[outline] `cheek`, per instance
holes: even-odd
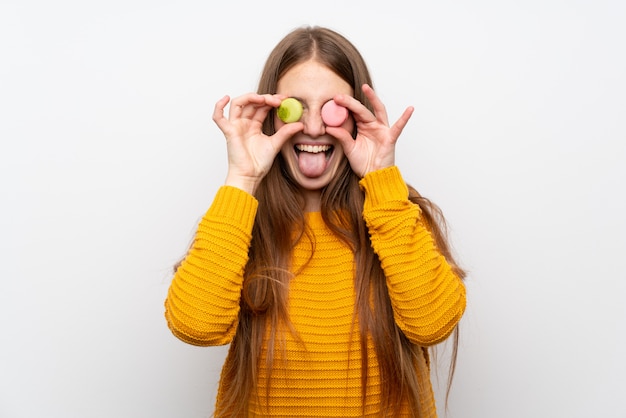
[[[343,148],[340,144],[336,144],[335,146],[334,153],[334,159],[336,164],[339,165],[344,158],[346,158]]]
[[[288,140],[280,149],[279,153],[282,157],[283,164],[285,164],[285,166],[290,172],[294,172],[294,167],[297,167],[298,163],[298,158],[294,149],[293,144]]]

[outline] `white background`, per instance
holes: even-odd
[[[410,104],[417,108],[399,143],[397,161],[406,179],[443,208],[451,227],[451,238],[468,276],[469,306],[462,323],[461,351],[448,417],[626,417],[626,272],[626,199],[624,195],[626,175],[626,2],[619,0],[487,0],[308,2],[116,1],[1,1],[0,6],[0,334],[0,417],[206,418],[213,410],[215,389],[226,348],[193,348],[171,337],[163,318],[163,305],[173,265],[185,251],[200,218],[226,174],[224,138],[209,118],[215,102],[225,94],[234,96],[254,90],[268,51],[291,29],[304,24],[326,25],[346,35],[362,52],[371,68],[376,88],[394,119]]]

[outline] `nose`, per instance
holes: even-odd
[[[325,129],[326,127],[322,119],[321,114],[321,109],[314,110],[312,109],[307,109],[304,114],[301,120],[304,125],[303,133],[313,138],[321,136],[325,134]]]

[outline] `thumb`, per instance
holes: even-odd
[[[277,148],[282,148],[286,141],[294,135],[304,129],[304,125],[302,122],[286,123],[276,131],[270,138],[273,145]]]
[[[355,140],[352,136],[350,132],[343,128],[339,127],[326,127],[326,133],[332,136],[337,139],[340,143],[344,151],[344,153],[349,154],[351,150],[355,147]]]

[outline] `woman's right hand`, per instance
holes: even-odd
[[[303,124],[299,122],[283,125],[274,135],[268,136],[262,132],[262,125],[270,110],[279,106],[283,97],[276,95],[262,95],[251,93],[232,99],[227,118],[224,114],[224,109],[231,99],[227,95],[216,103],[213,115],[213,119],[226,138],[228,158],[228,172],[225,184],[236,187],[253,194],[259,183],[269,170],[276,156],[287,139],[303,129]]]

